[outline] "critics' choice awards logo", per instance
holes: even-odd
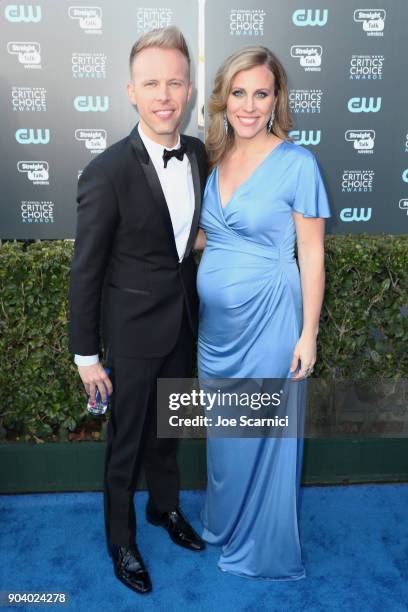
[[[350,62],[349,76],[351,80],[382,80],[383,76],[384,55],[352,55]]]
[[[76,140],[84,143],[86,149],[93,154],[97,154],[101,152],[106,148],[107,144],[107,132],[103,129],[76,129],[75,132],[75,138]]]
[[[298,9],[293,12],[292,18],[293,24],[298,27],[313,26],[319,26],[321,27],[326,25],[328,20],[328,9]]]
[[[375,173],[373,170],[355,169],[357,170],[344,170],[343,173],[341,183],[341,191],[346,193],[367,192],[372,192]]]
[[[289,105],[293,113],[320,113],[321,109],[321,103],[323,95],[323,91],[319,89],[312,89],[308,90],[298,89],[291,89],[289,95]]]
[[[102,10],[100,7],[90,6],[72,6],[68,8],[68,15],[70,19],[78,21],[79,26],[84,33],[89,34],[102,34]]]
[[[74,100],[74,108],[79,112],[106,112],[109,108],[109,96],[77,96]]]
[[[50,129],[43,129],[19,128],[15,133],[15,137],[16,141],[20,144],[32,144],[36,145],[41,144],[48,144],[50,141]]]
[[[375,132],[374,130],[347,130],[345,133],[345,140],[348,142],[352,142],[354,150],[361,154],[371,154],[374,152]]]
[[[290,50],[291,57],[299,59],[300,66],[307,72],[313,71],[316,72],[321,71],[322,56],[323,50],[322,46],[318,45],[293,45]]]
[[[266,12],[262,9],[232,9],[230,13],[230,35],[235,36],[263,36],[264,32],[264,23]]]
[[[16,56],[20,64],[21,64],[28,69],[41,69],[41,53],[40,44],[37,42],[9,42],[7,45],[7,50],[10,55]]]
[[[340,217],[341,221],[346,222],[366,222],[370,220],[372,215],[372,207],[363,208],[365,207],[358,208],[354,207],[355,208],[348,207],[342,209],[340,213]]]
[[[321,130],[294,130],[289,132],[289,136],[293,138],[296,144],[309,146],[310,145],[315,146],[320,144],[321,138]]]
[[[5,7],[4,13],[6,18],[9,22],[16,23],[36,23],[40,22],[42,17],[41,6],[37,5],[22,5],[10,4]]]
[[[54,203],[51,201],[21,201],[21,219],[23,223],[54,223]]]
[[[385,26],[386,12],[384,9],[356,9],[353,16],[355,22],[362,24],[362,28],[364,32],[366,32],[367,36],[383,36],[384,26]]]
[[[402,180],[406,183],[408,183],[408,167],[406,170],[405,168],[402,174]]]
[[[72,53],[72,74],[73,78],[79,78],[106,79],[106,55],[103,53]]]
[[[49,185],[49,166],[48,162],[44,161],[18,161],[17,168],[19,172],[25,174],[27,178],[32,184],[37,185]]]
[[[136,15],[136,23],[137,33],[140,34],[145,33],[153,29],[164,28],[172,25],[173,17],[173,11],[169,8],[138,8]]]
[[[350,98],[347,105],[349,112],[354,113],[368,113],[370,112],[375,113],[381,111],[382,97],[373,98],[375,97],[354,97]]]
[[[11,95],[13,111],[20,111],[43,112],[47,111],[46,98],[46,89],[41,87],[12,87]]]

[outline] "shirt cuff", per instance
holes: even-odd
[[[74,360],[76,365],[81,366],[87,366],[96,364],[99,362],[99,358],[98,354],[94,355],[88,356],[79,355],[75,355]]]

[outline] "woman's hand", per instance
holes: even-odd
[[[302,379],[307,377],[311,372],[316,361],[316,337],[309,335],[304,335],[302,334],[295,347],[292,361],[290,371],[293,374],[299,365],[300,371],[290,377],[293,379]]]

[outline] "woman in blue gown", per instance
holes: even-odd
[[[314,153],[288,140],[288,132],[293,126],[290,118],[285,71],[276,56],[264,47],[246,47],[229,57],[217,73],[209,107],[210,121],[207,144],[212,169],[205,189],[197,248],[205,248],[198,271],[198,289],[200,300],[200,320],[198,350],[199,379],[264,378],[296,379],[304,385],[316,359],[316,340],[324,289],[324,217],[331,217],[327,197]],[[252,578],[276,580],[297,580],[305,577],[298,527],[298,502],[303,444],[303,437],[284,437],[228,438],[209,435],[207,439],[208,483],[202,517],[204,526],[203,537],[207,542],[222,547],[218,566],[224,571]],[[306,394],[293,393],[298,431],[302,430]],[[299,268],[294,257],[294,244],[297,237]]]

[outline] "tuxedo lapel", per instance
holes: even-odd
[[[171,248],[178,261],[178,255],[171,218],[165,197],[156,171],[153,163],[149,156],[136,126],[132,131],[130,135],[130,141],[138,157],[152,194],[152,200],[157,209],[160,216],[164,224],[170,242]]]
[[[186,146],[187,154],[191,167],[194,191],[195,198],[194,207],[194,212],[189,236],[186,247],[184,258],[187,258],[190,253],[192,247],[197,233],[201,202],[201,183],[197,159],[195,151],[191,148],[188,145],[185,138],[181,135],[181,143]]]

